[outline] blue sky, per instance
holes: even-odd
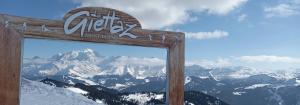
[[[115,1],[99,0],[25,0],[1,0],[0,7],[0,13],[22,16],[49,19],[60,19],[68,10],[84,6],[101,6],[119,9],[133,15],[139,19],[144,27],[152,29],[156,29],[177,31],[186,32],[186,61],[190,63],[197,63],[204,64],[211,63],[219,66],[236,65],[241,65],[275,69],[278,68],[300,68],[300,34],[300,19],[300,0],[224,0],[220,1],[216,0],[192,0],[184,2],[169,0],[162,1],[158,0],[145,1],[139,0],[119,0]],[[166,53],[165,49],[145,48],[124,46],[106,45],[87,43],[83,43],[60,41],[54,41],[25,39],[24,57],[29,57],[36,56],[48,57],[56,53],[87,48],[91,48],[102,54],[111,56],[118,55],[140,56],[165,58]],[[152,10],[153,14],[147,12]]]

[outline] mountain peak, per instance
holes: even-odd
[[[89,48],[85,48],[87,49],[83,49],[83,52],[93,52],[95,51]]]
[[[75,50],[70,52],[62,53],[57,54],[52,57],[52,59],[59,60],[72,60],[87,61],[94,61],[101,57],[98,53],[91,49],[87,48],[86,49],[80,50]]]

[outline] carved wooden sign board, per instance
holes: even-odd
[[[103,43],[123,45],[138,46],[150,47],[167,48],[167,91],[166,89],[167,104],[172,105],[183,105],[184,85],[184,42],[185,44],[184,34],[179,32],[175,32],[152,30],[142,29],[141,25],[137,19],[123,12],[113,9],[98,7],[86,7],[72,10],[64,15],[63,20],[55,20],[41,19],[22,17],[0,14],[0,105],[19,105],[20,87],[20,74],[22,59],[23,39],[26,38],[51,39],[58,40],[81,41],[86,42]]]

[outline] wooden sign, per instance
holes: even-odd
[[[61,40],[78,41],[100,43],[117,44],[121,45],[140,46],[151,47],[166,48],[168,52],[167,59],[167,104],[172,105],[182,105],[184,97],[184,48],[185,38],[183,33],[178,32],[174,32],[142,29],[141,25],[137,19],[123,12],[116,10],[107,8],[95,7],[87,7],[83,8],[79,8],[66,13],[63,20],[52,20],[31,18],[14,16],[4,14],[0,14],[0,82],[0,105],[19,105],[19,84],[22,56],[22,44],[24,38],[31,38],[48,39]]]
[[[136,39],[138,36],[131,33],[132,29],[136,28],[141,29],[141,26],[139,22],[134,18],[124,13],[114,10],[102,8],[101,9],[97,8],[84,8],[86,9],[81,9],[70,11],[64,18],[65,21],[64,26],[64,31],[66,35],[68,35],[72,34],[79,29],[80,33],[80,37],[84,37],[105,38],[115,38],[126,37]],[[98,34],[93,34],[95,33],[100,33]],[[102,33],[104,34],[99,34]]]

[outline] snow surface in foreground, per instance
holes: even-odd
[[[70,87],[69,88],[65,88],[71,91],[76,93],[83,94],[83,95],[88,93],[88,92],[78,88]]]
[[[129,101],[134,101],[138,102],[139,105],[145,105],[147,101],[150,101],[152,99],[156,99],[158,100],[163,99],[163,94],[156,94],[152,93],[148,94],[137,93],[135,94],[131,94],[127,96],[123,96],[123,98]]]
[[[21,86],[21,105],[105,105],[103,104],[98,104],[101,102],[98,102],[98,103],[83,96],[79,94],[73,92],[67,89],[50,86],[39,82],[31,81],[26,79],[22,79]]]

